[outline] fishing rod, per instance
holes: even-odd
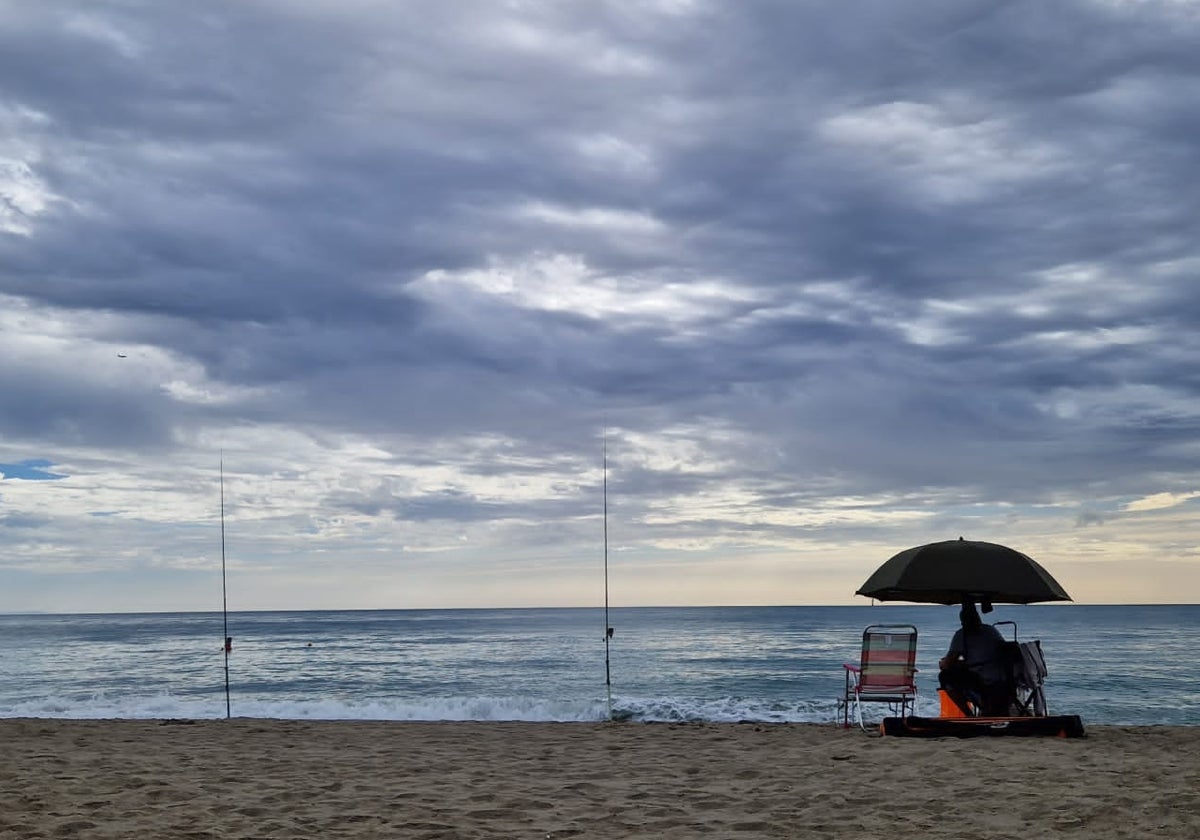
[[[228,622],[226,572],[225,529],[224,510],[223,471],[223,452],[219,462],[220,496],[221,567],[222,589],[222,595],[224,670],[224,682],[226,706],[226,719],[231,718],[229,668],[229,658],[232,647],[232,640],[228,633]]]
[[[609,612],[608,553],[608,514],[607,491],[607,427],[603,432],[602,460],[603,466],[602,477],[603,499],[604,591],[605,645],[605,675],[607,698],[607,713],[609,721],[613,721],[610,655],[610,642],[614,633],[614,628],[610,625]]]

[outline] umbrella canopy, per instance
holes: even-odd
[[[1070,596],[1046,570],[1023,552],[998,544],[960,539],[934,543],[908,549],[895,555],[876,570],[855,593],[883,601],[904,601],[945,604],[955,604],[973,600],[984,604],[997,603],[1023,604],[1053,601],[1070,601]]]

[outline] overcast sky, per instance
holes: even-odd
[[[913,545],[961,536],[1010,544],[1037,558],[1080,603],[1200,601],[1200,6],[1180,0],[859,0],[855,2],[660,0],[412,0],[0,0],[0,610],[220,610],[222,452],[230,610],[603,604],[603,452],[607,428],[609,569],[613,605],[867,603],[852,593],[888,556]]]

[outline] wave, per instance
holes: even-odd
[[[236,717],[300,720],[599,722],[609,718],[604,699],[550,699],[522,696],[410,698],[356,700],[347,698],[293,699],[254,697],[240,698],[235,695],[231,700],[231,714]],[[614,697],[613,716],[617,720],[641,722],[704,722],[833,723],[837,710],[832,702],[784,702],[738,697],[711,699],[679,697]],[[224,699],[184,697],[164,693],[146,696],[47,698],[11,703],[0,708],[0,717],[79,719],[162,719],[171,718],[216,719],[225,717]]]
[[[350,696],[296,697],[233,694],[230,709],[233,717],[290,720],[321,720],[529,722],[601,722],[608,719],[607,703],[601,698],[548,698],[516,695],[504,696],[390,697],[355,698]],[[731,696],[716,698],[677,696],[613,696],[613,718],[619,721],[681,723],[809,723],[832,724],[842,718],[835,702],[829,699],[798,701]],[[224,695],[183,696],[164,694],[72,696],[17,700],[0,704],[0,718],[93,719],[221,719],[226,715]],[[1117,703],[1110,697],[1100,701],[1079,698],[1055,704],[1052,712],[1081,714],[1088,722],[1118,725],[1160,724],[1196,725],[1198,717],[1196,701],[1180,705],[1162,701]],[[915,712],[922,716],[938,716],[936,698],[922,693]],[[890,713],[882,704],[869,704],[863,711],[869,723]]]

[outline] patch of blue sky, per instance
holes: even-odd
[[[53,462],[45,459],[30,459],[14,463],[0,463],[0,474],[5,480],[14,479],[39,481],[46,480],[59,480],[67,477],[67,475],[50,472],[45,468],[53,466]]]

